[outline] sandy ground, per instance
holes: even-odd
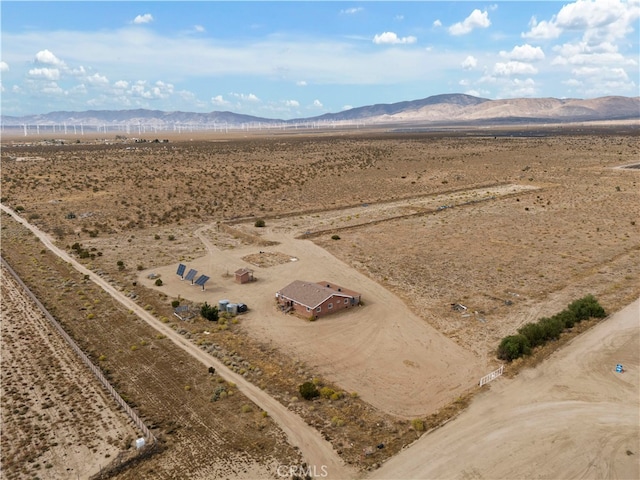
[[[639,381],[640,299],[585,333],[535,369],[524,371],[514,379],[501,378],[490,384],[487,391],[476,398],[468,410],[440,429],[425,436],[386,463],[369,478],[382,479],[474,479],[531,478],[550,479],[570,478],[599,479],[640,479],[640,398]],[[615,373],[617,363],[624,365],[625,373]]]
[[[132,440],[141,436],[125,414],[105,392],[96,379],[61,337],[9,273],[2,267],[2,420],[0,424],[2,431],[3,478],[39,478],[43,479],[86,478],[98,472],[121,452],[131,447]]]
[[[401,299],[308,240],[295,239],[298,230],[285,229],[275,220],[270,228],[256,229],[263,239],[278,243],[272,247],[240,246],[228,249],[218,249],[210,238],[216,233],[202,228],[198,233],[209,251],[209,255],[188,262],[187,271],[192,268],[211,277],[203,290],[176,275],[177,264],[154,269],[153,273],[161,275],[163,287],[155,287],[148,271],[141,272],[139,280],[147,286],[189,300],[217,305],[219,299],[246,303],[252,311],[241,319],[248,334],[259,340],[268,342],[298,359],[348,392],[357,392],[364,401],[385,412],[405,418],[411,418],[436,410],[475,384],[484,373],[473,356],[411,312]],[[364,305],[314,322],[281,313],[275,306],[275,293],[295,279],[311,281],[330,281],[361,293]],[[276,253],[284,254],[294,260],[263,268],[242,260],[261,251],[266,256]],[[255,282],[240,285],[225,274],[246,266],[254,271]]]
[[[156,318],[95,273],[89,270],[53,244],[52,240],[46,233],[31,225],[4,205],[0,205],[1,209],[29,228],[50,250],[92,280],[118,301],[189,354],[206,366],[214,366],[217,373],[228,381],[232,381],[245,396],[269,414],[286,435],[290,443],[298,448],[309,466],[324,467],[327,479],[342,479],[354,476],[353,470],[342,461],[329,442],[322,438],[319,432],[305,423],[303,419],[246,379],[228,368],[221,362],[207,353],[166,325],[158,322]],[[200,287],[185,286],[194,290]]]

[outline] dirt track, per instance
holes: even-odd
[[[369,478],[376,479],[422,479],[445,478],[479,479],[520,478],[609,478],[640,479],[640,395],[639,382],[640,360],[638,346],[640,338],[640,299],[579,337],[534,370],[526,370],[513,380],[501,378],[491,383],[488,391],[476,398],[468,410],[439,430],[427,435],[386,463]],[[617,363],[624,365],[625,373],[615,373]]]
[[[201,350],[195,345],[182,337],[170,328],[160,323],[150,314],[103,279],[74,260],[65,252],[56,247],[45,233],[30,225],[10,209],[0,205],[3,210],[25,225],[53,252],[90,278],[126,307],[130,309],[140,318],[144,320],[206,366],[214,366],[220,375],[227,380],[235,383],[239,390],[269,414],[285,433],[291,443],[299,448],[309,465],[315,466],[319,469],[324,466],[328,474],[327,478],[345,479],[353,476],[353,472],[346,466],[333,449],[330,443],[323,439],[318,431],[309,426],[296,414],[290,411],[280,403],[241,376],[231,371],[219,361]]]

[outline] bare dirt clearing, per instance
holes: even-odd
[[[558,311],[575,298],[592,292],[609,312],[617,310],[639,296],[638,170],[612,168],[635,161],[640,153],[637,131],[591,135],[553,130],[548,136],[511,138],[375,133],[340,136],[265,136],[217,141],[173,142],[167,145],[111,145],[5,146],[2,153],[3,201],[58,238],[60,247],[82,244],[86,265],[195,341],[218,343],[268,374],[261,378],[248,369],[247,375],[319,428],[348,461],[368,467],[395,452],[408,440],[406,417],[429,414],[457,398],[496,365],[494,351],[499,339],[524,323]],[[275,311],[273,293],[295,279],[332,281],[363,293],[364,307],[311,323]],[[223,298],[248,303],[250,313],[206,336],[202,320],[182,324],[173,317],[169,302],[178,298],[184,303],[216,302]],[[364,401],[294,402],[299,382],[320,376],[345,392],[357,391]],[[179,280],[175,273],[179,261],[211,277],[204,290]],[[353,448],[384,440],[388,447],[365,460]],[[243,285],[235,284],[232,272],[241,267],[252,268],[258,281]],[[42,157],[39,162],[16,162],[15,157]],[[160,275],[162,287],[147,277],[150,272]],[[395,414],[374,422],[376,411]],[[469,307],[463,312],[452,310],[452,302]],[[256,218],[264,218],[266,228],[255,228]]]
[[[515,478],[590,478],[634,479],[640,477],[640,354],[638,347],[640,340],[640,299],[580,336],[535,369],[522,371],[516,379],[500,379],[491,384],[488,391],[477,396],[468,410],[440,429],[426,436],[385,464],[369,478],[381,479],[400,478],[472,478],[476,479]],[[615,369],[618,362],[625,367],[624,373],[617,373]]]

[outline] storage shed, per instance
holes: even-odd
[[[246,268],[241,268],[236,271],[235,272],[235,281],[238,283],[242,284],[254,281],[253,272],[254,271]]]

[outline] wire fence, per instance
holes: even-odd
[[[143,435],[147,444],[155,444],[157,440],[137,414],[116,391],[104,376],[100,369],[93,364],[89,358],[80,348],[76,343],[67,333],[59,323],[48,311],[45,307],[36,297],[6,261],[3,257],[0,257],[2,264],[24,290],[25,292],[43,313],[45,317],[54,327],[62,337],[83,362],[93,373],[99,381],[116,402],[124,411]]]

